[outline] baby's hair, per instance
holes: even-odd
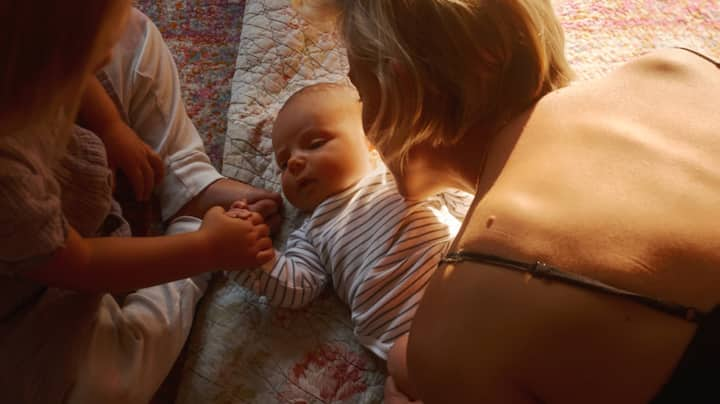
[[[287,99],[276,115],[279,118],[283,111],[284,111],[297,102],[304,101],[304,98],[319,95],[335,92],[345,93],[350,101],[348,102],[357,102],[359,108],[360,99],[356,89],[348,84],[341,82],[321,82],[306,86],[296,91],[291,95]],[[365,135],[364,130],[361,135]],[[273,134],[275,128],[273,126]]]
[[[107,22],[110,11],[126,0],[77,0],[70,3],[66,0],[3,0],[0,4],[0,25],[4,31],[0,38],[0,121],[4,129],[24,127],[35,122],[70,121],[57,124],[61,126],[73,123],[82,93],[84,81],[90,69],[89,63],[96,46],[96,39],[101,28]]]
[[[292,94],[285,102],[278,113],[282,112],[287,107],[298,100],[306,96],[324,92],[341,91],[348,92],[349,95],[353,96],[359,100],[359,97],[356,90],[348,85],[338,82],[320,82],[303,87]]]
[[[513,117],[549,92],[567,84],[573,75],[564,56],[564,34],[548,0],[295,0],[297,8],[312,19],[335,18],[343,35],[352,67],[361,69],[375,81],[379,95],[379,104],[367,136],[381,149],[388,145],[395,153],[385,156],[386,160],[403,159],[414,145],[425,141],[437,146],[458,144],[471,128],[489,138]]]

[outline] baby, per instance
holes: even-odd
[[[282,172],[282,190],[291,204],[309,216],[301,227],[290,235],[284,252],[258,270],[238,273],[236,280],[256,293],[267,296],[271,305],[295,308],[306,305],[322,292],[327,283],[331,282],[341,300],[350,307],[355,334],[362,344],[387,362],[391,377],[399,381],[393,370],[398,366],[404,367],[404,348],[401,353],[403,364],[396,364],[389,352],[395,341],[406,335],[427,283],[445,252],[470,203],[469,194],[445,193],[429,200],[405,200],[398,192],[392,176],[377,159],[365,137],[361,119],[362,106],[355,89],[335,83],[321,83],[304,88],[291,96],[279,112],[272,133],[272,143],[277,163]],[[238,201],[228,215],[242,215],[244,204]]]

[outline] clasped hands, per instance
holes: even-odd
[[[256,211],[252,211],[245,199],[233,203],[227,211],[218,205],[208,210],[204,216],[201,231],[205,231],[209,239],[209,245],[213,250],[211,256],[218,267],[231,270],[240,270],[259,266],[273,259],[275,254],[270,235],[271,231],[262,214]]]

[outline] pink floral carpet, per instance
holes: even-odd
[[[136,6],[153,20],[162,33],[177,63],[183,88],[184,97],[189,114],[205,142],[206,149],[216,167],[220,169],[222,165],[223,148],[227,122],[227,112],[230,101],[232,79],[241,31],[245,0],[136,0]]]

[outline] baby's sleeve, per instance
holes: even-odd
[[[458,190],[448,190],[439,195],[443,205],[447,207],[449,213],[458,220],[462,222],[464,219],[472,203],[474,196],[466,192]]]
[[[64,245],[68,229],[68,225],[63,213],[59,186],[54,179],[48,179],[26,167],[18,163],[9,163],[4,159],[0,163],[0,273],[16,273],[30,267],[36,266],[50,258],[55,250]]]
[[[270,305],[289,308],[299,308],[308,304],[318,296],[326,286],[329,276],[325,269],[322,260],[312,243],[307,240],[305,225],[292,233],[288,238],[286,249],[281,255],[276,252],[276,258],[255,271],[246,271],[237,277],[236,281],[257,294],[266,296]]]

